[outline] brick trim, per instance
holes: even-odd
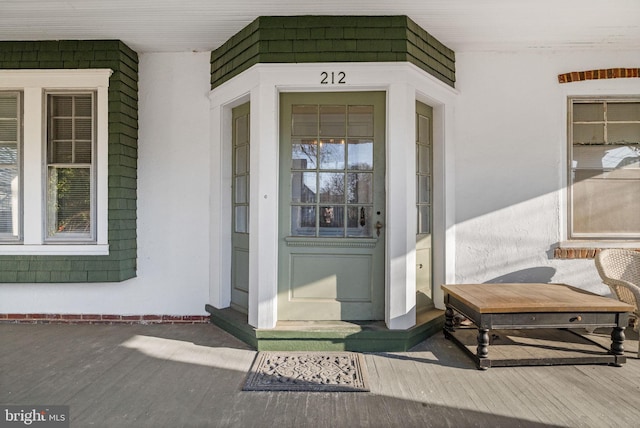
[[[559,247],[554,249],[553,254],[554,259],[594,259],[599,252],[605,248],[565,248]],[[640,249],[633,249],[636,251],[640,251]]]
[[[210,315],[125,315],[103,314],[46,314],[38,313],[34,314],[6,313],[0,315],[0,324],[4,323],[25,324],[198,324],[209,323]]]
[[[611,68],[607,69],[598,69],[560,74],[558,76],[559,83],[568,83],[578,81],[603,79],[624,78],[636,78],[640,77],[640,68]]]

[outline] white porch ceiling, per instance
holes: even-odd
[[[640,0],[31,0],[0,0],[0,40],[116,39],[120,39],[139,52],[209,51],[216,48],[257,17],[263,15],[407,15],[448,47],[457,52],[496,50],[535,49],[640,49]]]

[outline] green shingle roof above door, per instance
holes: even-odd
[[[331,62],[409,62],[454,88],[455,83],[455,53],[445,46],[406,16],[299,16],[275,17],[263,16],[256,19],[211,54],[211,83],[212,89],[218,86],[258,63],[308,63]]]

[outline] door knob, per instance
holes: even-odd
[[[381,229],[383,226],[383,224],[379,221],[377,221],[375,225],[377,237],[378,236],[379,238]]]

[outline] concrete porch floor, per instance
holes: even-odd
[[[606,427],[633,427],[640,421],[640,361],[636,356],[638,337],[628,328],[626,346],[627,363],[620,368],[601,365],[506,367],[479,371],[464,353],[440,334],[436,334],[407,352],[365,353],[371,393],[265,392],[244,392],[240,389],[257,352],[214,325],[108,325],[0,324],[0,404],[70,405],[71,427],[377,427]]]

